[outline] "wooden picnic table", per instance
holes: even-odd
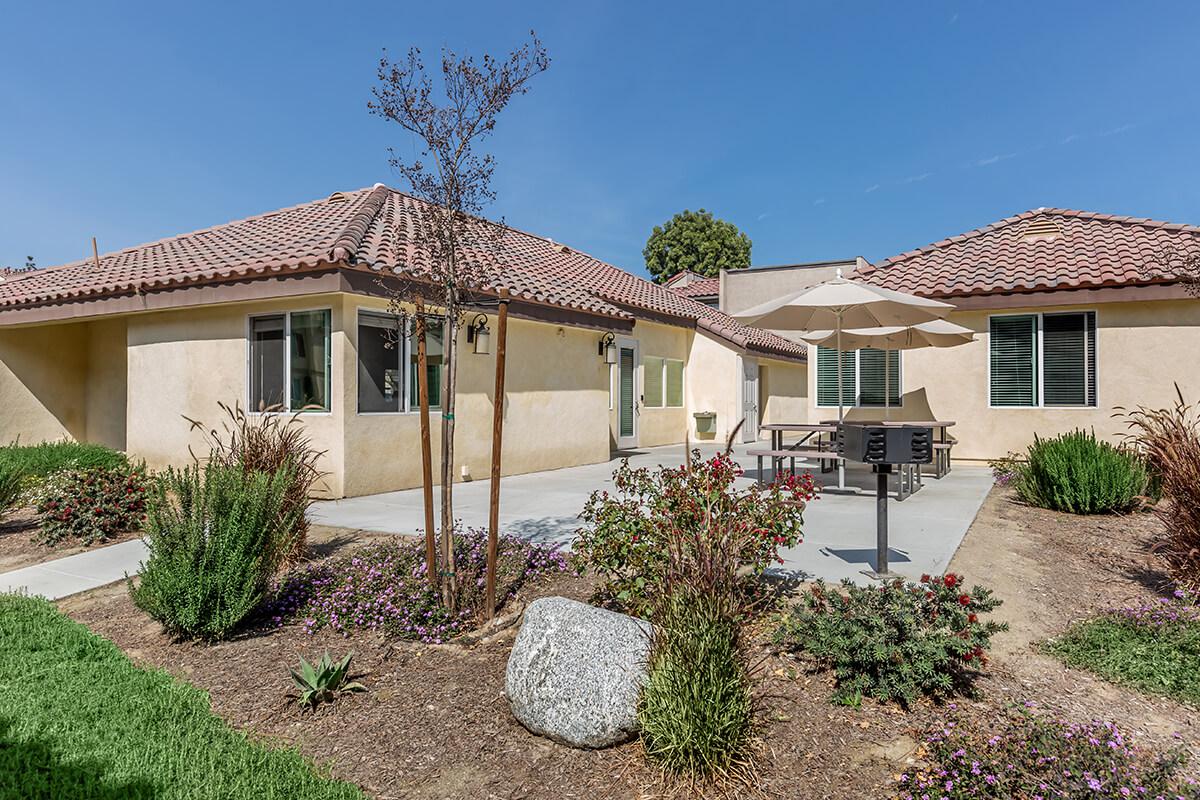
[[[866,420],[851,420],[852,424],[865,424],[885,426],[907,426],[926,427],[940,429],[939,442],[944,442],[947,428],[957,425],[955,421],[945,420]],[[824,420],[821,424],[837,426],[837,420]]]
[[[783,436],[785,432],[832,433],[836,433],[836,424],[788,423],[774,423],[761,425],[759,430],[771,432],[771,449],[778,450],[783,449]],[[805,441],[810,437],[805,437]]]

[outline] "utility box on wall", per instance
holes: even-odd
[[[716,418],[717,416],[715,412],[694,412],[694,416],[697,435],[702,438],[711,438],[715,436],[716,428]]]

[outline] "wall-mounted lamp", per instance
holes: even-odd
[[[490,352],[490,330],[487,326],[487,317],[483,314],[479,314],[471,323],[467,329],[467,343],[474,343],[474,353],[486,355]]]
[[[614,336],[611,332],[604,335],[599,343],[598,353],[604,360],[607,365],[617,364],[617,349]]]

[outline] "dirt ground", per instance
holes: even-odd
[[[664,795],[658,776],[641,761],[636,743],[603,751],[577,751],[529,734],[511,717],[503,694],[504,670],[516,627],[475,646],[431,646],[385,641],[374,635],[302,634],[297,626],[257,632],[214,646],[172,643],[132,606],[122,585],[63,600],[62,609],[120,645],[138,664],[159,666],[210,692],[214,710],[236,727],[296,746],[343,778],[358,783],[378,798],[564,798],[650,798]],[[1178,730],[1189,743],[1197,738],[1198,711],[1170,701],[1147,698],[1064,667],[1037,652],[1033,643],[1106,606],[1153,594],[1161,581],[1147,546],[1158,524],[1150,514],[1105,518],[1075,518],[1018,505],[1002,489],[991,493],[953,562],[953,570],[994,589],[1005,602],[997,613],[1013,627],[997,638],[989,675],[981,681],[982,699],[959,705],[984,716],[1008,702],[1030,701],[1072,719],[1106,718],[1120,722],[1148,744],[1164,743]],[[941,717],[942,709],[926,704],[907,712],[867,702],[860,710],[831,705],[829,677],[805,672],[792,659],[758,647],[762,710],[759,777],[753,789],[738,789],[732,795],[789,798],[892,798],[897,775],[911,765],[923,734]],[[356,672],[370,690],[309,714],[297,708],[286,669],[301,655],[316,657],[327,647],[335,657],[354,650]],[[589,580],[567,576],[524,589],[523,602],[550,593],[585,599],[592,589]],[[372,536],[319,528],[310,539],[318,556],[353,547]]]
[[[64,541],[53,547],[34,541],[33,537],[38,530],[38,518],[34,509],[27,507],[11,511],[0,522],[0,573],[6,572],[41,563],[129,540],[136,537],[137,533],[121,533],[103,542],[86,547],[74,541]]]

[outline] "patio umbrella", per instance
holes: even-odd
[[[943,318],[955,308],[951,304],[879,287],[842,277],[840,271],[835,278],[733,315],[739,322],[765,329],[809,332],[832,328],[839,353],[844,350],[841,338],[844,330],[890,326],[903,328]],[[844,421],[843,381],[841,359],[839,355],[837,374],[838,382],[839,422]]]
[[[890,364],[886,353],[891,350],[904,350],[928,347],[954,347],[974,340],[974,331],[943,319],[939,319],[907,327],[895,326],[843,330],[839,346],[835,344],[838,340],[837,332],[831,330],[815,331],[801,335],[802,339],[809,344],[826,347],[833,346],[844,347],[848,350],[872,348],[884,351],[884,373],[885,379],[884,396],[885,416],[890,416]]]

